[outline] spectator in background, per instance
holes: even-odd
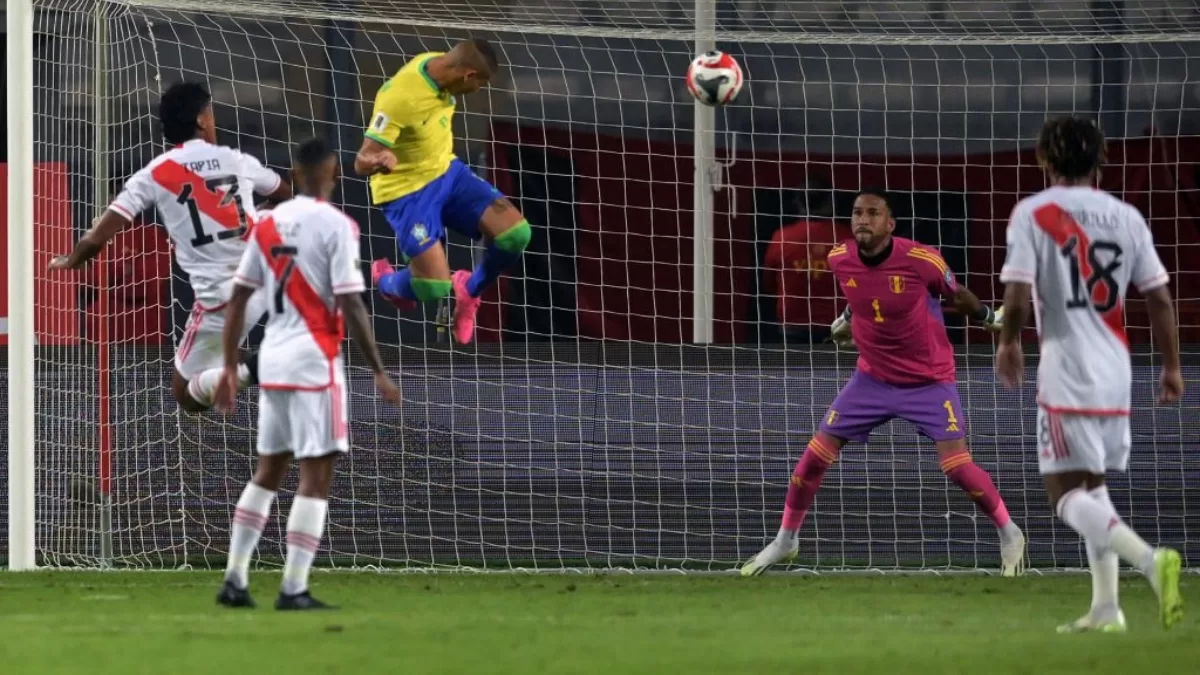
[[[764,258],[764,292],[776,295],[776,317],[787,344],[809,345],[828,338],[830,324],[838,315],[836,282],[828,269],[826,258],[829,251],[837,242],[853,237],[848,224],[837,225],[833,220],[832,195],[827,193],[821,200],[813,200],[815,208],[805,209],[806,214],[796,221],[777,230],[772,237]]]
[[[145,223],[140,217],[114,238],[103,257],[88,268],[85,278],[88,293],[85,308],[87,341],[94,342],[99,340],[101,323],[106,318],[100,315],[99,295],[102,285],[108,289],[108,343],[160,344],[171,342],[167,319],[170,296],[169,289],[171,270],[170,248],[166,234],[160,226]]]

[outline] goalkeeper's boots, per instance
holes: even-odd
[[[452,275],[453,288],[455,299],[453,315],[453,330],[456,341],[460,344],[469,344],[474,338],[477,314],[481,304],[481,298],[472,297],[468,291],[468,283],[473,273],[466,270],[458,270]]]
[[[1181,557],[1176,550],[1168,548],[1160,548],[1155,550],[1154,557],[1155,566],[1152,584],[1158,595],[1160,610],[1160,619],[1164,629],[1168,629],[1182,621],[1183,615],[1183,602],[1179,589],[1179,585],[1181,570]]]
[[[394,268],[387,259],[379,259],[374,261],[371,266],[371,276],[373,284],[378,288],[380,279],[394,272]],[[389,294],[380,290],[380,295],[400,311],[409,311],[417,308],[418,304],[415,300]]]
[[[1125,633],[1127,629],[1124,613],[1119,610],[1113,615],[1102,617],[1095,617],[1092,612],[1071,622],[1057,627],[1057,633],[1064,634],[1091,632],[1114,633]]]
[[[232,608],[251,608],[255,607],[255,603],[249,593],[247,588],[237,588],[232,581],[226,580],[216,598],[217,603]]]
[[[1017,530],[1016,534],[1009,540],[1001,542],[1000,550],[1002,559],[1001,573],[1003,577],[1013,577],[1022,576],[1026,569],[1026,539],[1022,531]]]
[[[743,565],[739,574],[744,577],[757,576],[761,575],[776,564],[793,562],[797,558],[798,550],[798,538],[792,537],[782,541],[778,539],[773,541],[753,558]]]
[[[277,598],[275,606],[277,610],[291,611],[312,610],[332,610],[338,608],[327,604],[313,597],[308,590],[306,590],[300,593],[291,595],[286,594],[281,591]]]

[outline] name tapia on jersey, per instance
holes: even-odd
[[[256,218],[253,194],[270,194],[280,187],[282,178],[253,157],[231,148],[196,139],[164,152],[131,177],[109,208],[132,221],[137,214],[151,207],[156,208],[172,242],[176,260],[189,277],[199,305],[211,308],[223,304],[228,296],[228,286],[246,245],[245,237]]]

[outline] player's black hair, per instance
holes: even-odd
[[[1040,162],[1057,176],[1074,181],[1086,179],[1102,166],[1106,158],[1104,133],[1090,120],[1074,116],[1065,116],[1048,120],[1044,125],[1037,140],[1037,156]]]
[[[317,168],[335,154],[331,146],[323,138],[313,137],[300,143],[296,148],[293,154],[294,163],[299,167],[310,168]]]
[[[159,118],[165,140],[172,144],[181,144],[196,137],[197,128],[196,119],[211,102],[211,94],[201,83],[183,81],[173,85],[162,95],[159,105]]]
[[[496,73],[499,68],[498,58],[495,50],[491,44],[485,40],[477,38],[473,38],[466,41],[482,59],[490,74]]]
[[[890,213],[894,213],[890,196],[885,189],[869,186],[859,190],[855,197],[855,200],[862,196],[873,196],[882,200]]]

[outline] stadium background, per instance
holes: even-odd
[[[478,348],[450,351],[427,321],[399,317],[384,303],[374,303],[377,335],[400,372],[408,404],[400,417],[379,407],[361,373],[352,378],[352,431],[357,449],[332,510],[330,556],[357,564],[588,566],[619,564],[718,566],[745,557],[773,531],[793,457],[852,367],[852,357],[781,343],[759,261],[774,230],[805,215],[809,204],[832,197],[834,218],[847,217],[847,199],[860,185],[884,184],[895,193],[902,232],[939,246],[962,280],[985,299],[996,299],[1005,219],[1016,198],[1042,185],[1028,145],[1048,113],[1095,113],[1113,142],[1103,187],[1122,193],[1147,214],[1180,298],[1186,352],[1200,339],[1197,273],[1186,261],[1198,240],[1196,43],[903,45],[861,37],[881,28],[857,13],[870,2],[829,3],[845,44],[720,44],[740,59],[749,80],[737,104],[718,114],[718,144],[732,188],[716,195],[716,346],[683,347],[691,333],[691,109],[679,79],[692,48],[685,41],[494,33],[509,71],[493,92],[462,101],[458,154],[505,189],[537,227],[522,268],[488,298]],[[286,168],[287,141],[320,132],[338,142],[349,165],[373,91],[406,58],[459,37],[443,29],[222,17],[113,7],[112,190],[161,148],[151,129],[156,78],[203,77],[213,89],[222,141]],[[222,555],[229,508],[250,468],[252,406],[233,420],[177,418],[167,390],[170,334],[179,335],[191,292],[175,267],[159,319],[144,314],[150,295],[114,294],[112,412],[118,556],[133,565],[201,564]],[[820,566],[986,567],[996,551],[991,527],[939,476],[933,456],[907,426],[894,426],[868,448],[850,451],[822,489],[806,544]],[[70,312],[39,347],[39,544],[55,562],[95,562],[97,421],[95,292],[84,275],[75,289],[42,279],[51,308]],[[43,181],[38,203],[47,220],[80,232],[109,195],[94,195],[86,142],[94,115],[86,27],[78,16],[44,11],[39,18],[36,116]],[[1032,462],[1032,392],[1004,393],[993,382],[986,336],[956,327],[951,334],[961,348],[962,393],[977,461],[993,473],[1015,516],[1029,526],[1036,565],[1078,566],[1077,538],[1054,527]],[[1177,543],[1194,563],[1200,548],[1187,524],[1197,519],[1196,393],[1178,409],[1139,409],[1132,483],[1117,481],[1116,500],[1148,538]],[[364,257],[395,256],[389,229],[368,202],[364,183],[347,179],[339,198],[364,227]],[[160,243],[145,233],[130,239],[123,257],[141,266],[133,275],[165,276]],[[755,23],[772,3],[722,2],[722,21]],[[1156,371],[1140,359],[1135,399],[1148,402]],[[911,24],[944,20],[955,4],[932,2]],[[1149,342],[1137,301],[1128,312],[1139,351]],[[576,20],[619,27],[623,18],[581,10]],[[1014,22],[1046,2],[988,2],[1013,8]],[[513,22],[540,11],[533,3],[510,2]],[[962,26],[981,35],[1004,31],[993,21]],[[1195,18],[1195,8],[1170,5],[1180,26]],[[686,17],[681,3],[663,2],[662,16]],[[456,244],[451,261],[468,266],[471,249]],[[774,13],[777,29],[804,28]],[[1118,14],[1127,3],[1097,3]]]

